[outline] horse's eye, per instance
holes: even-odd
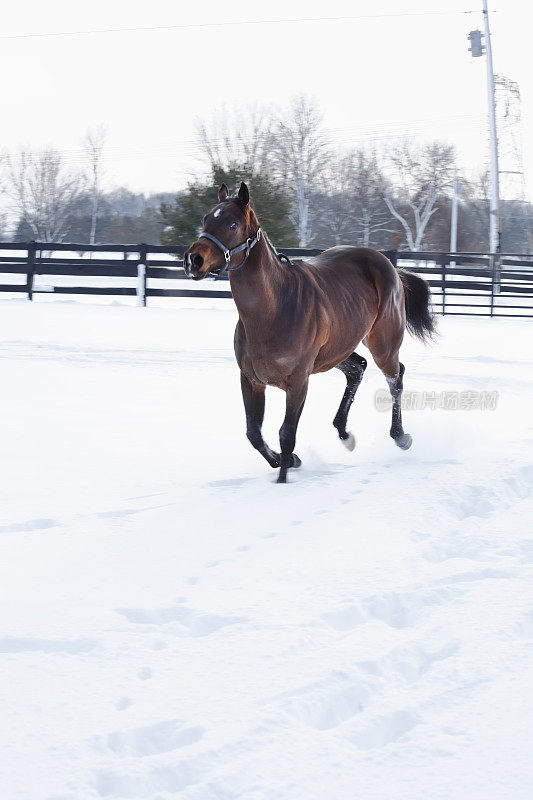
[[[229,226],[231,230],[236,230],[238,226],[238,223],[236,222],[234,222]]]

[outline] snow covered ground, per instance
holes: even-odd
[[[496,408],[413,410],[403,416],[415,443],[408,453],[398,450],[388,436],[389,414],[376,411],[373,397],[386,383],[370,363],[349,420],[359,442],[354,454],[342,449],[331,423],[345,384],[339,371],[313,378],[297,441],[303,466],[285,487],[274,484],[275,474],[247,443],[232,341],[235,311],[231,301],[184,301],[146,309],[41,299],[0,301],[0,360],[2,391],[0,691],[2,695],[0,798],[16,800],[182,800],[526,800],[533,796],[533,662],[533,542],[531,538],[533,455],[531,321],[446,318],[440,321],[441,340],[428,349],[408,338],[403,349],[406,389],[420,393],[499,392]],[[274,445],[283,411],[283,394],[267,392],[266,439]]]

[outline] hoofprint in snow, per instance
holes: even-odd
[[[496,410],[406,410],[403,418],[415,444],[402,453],[387,435],[391,417],[374,409],[374,394],[385,387],[381,373],[370,362],[349,420],[359,443],[352,454],[341,446],[331,423],[345,385],[339,371],[313,377],[296,444],[304,465],[284,487],[247,441],[232,336],[236,313],[230,301],[190,301],[150,309],[11,299],[0,303],[2,401],[1,613],[2,761],[0,797],[12,800],[94,800],[100,798],[211,800],[436,800],[525,800],[532,795],[533,692],[531,678],[533,544],[530,537],[533,473],[531,328],[528,320],[441,319],[441,338],[430,350],[407,338],[403,350],[406,392],[499,392]],[[283,393],[267,391],[266,439],[274,445],[283,412]]]

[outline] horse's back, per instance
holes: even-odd
[[[309,267],[317,278],[323,278],[325,282],[333,275],[343,276],[347,278],[360,277],[378,286],[381,290],[397,288],[401,283],[397,271],[389,260],[380,252],[371,248],[345,245],[329,248],[316,256],[301,262]]]
[[[374,309],[376,313],[389,304],[403,305],[404,299],[402,283],[398,272],[389,260],[380,252],[371,248],[351,246],[337,246],[326,250],[317,256],[296,263],[296,267],[318,288],[319,293],[324,300],[332,302],[337,309],[351,307],[355,304],[359,308],[363,305],[367,311]]]

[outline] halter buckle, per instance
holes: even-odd
[[[227,264],[228,264],[231,258],[231,254],[229,250],[225,250],[224,253],[224,257]]]

